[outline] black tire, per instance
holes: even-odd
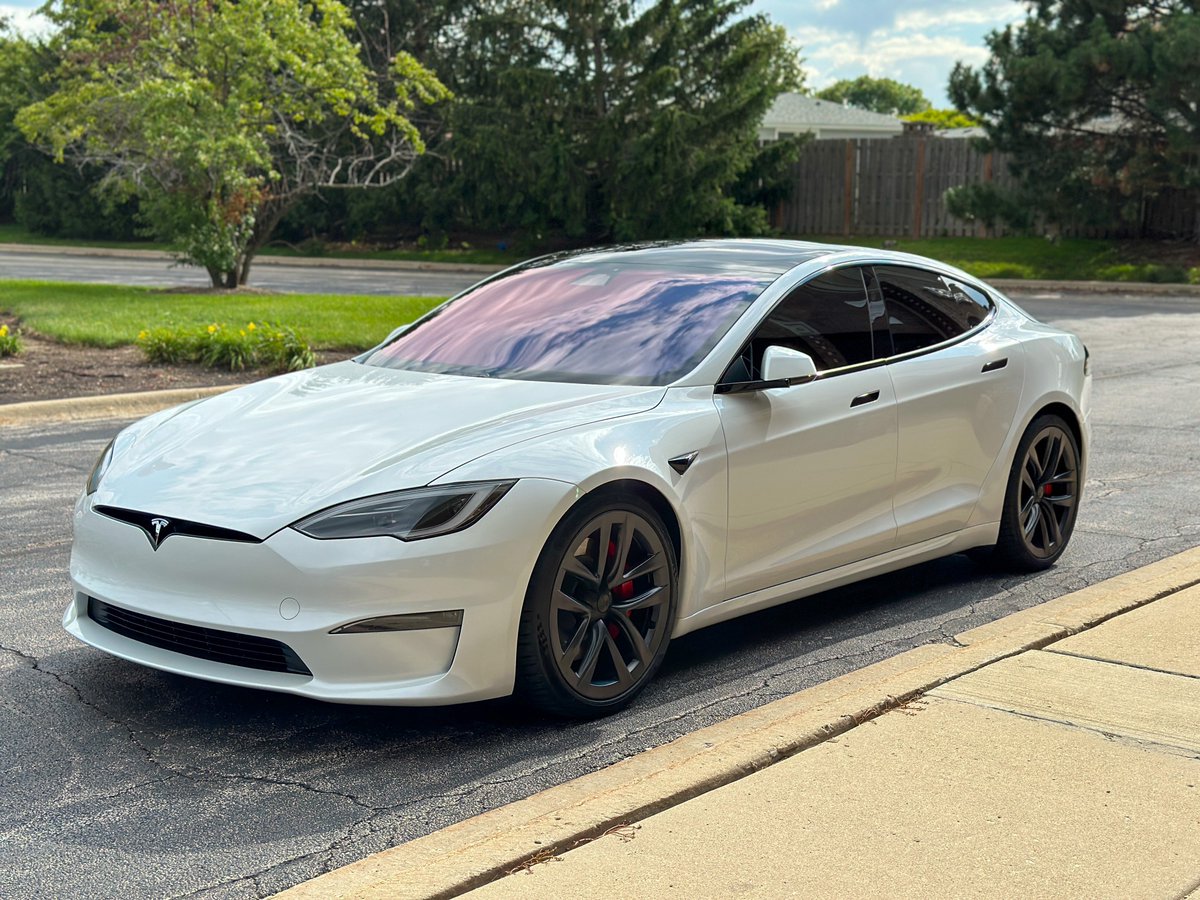
[[[532,574],[523,607],[518,638],[516,697],[532,707],[558,715],[582,719],[604,715],[626,707],[651,679],[665,656],[676,612],[678,569],[672,540],[659,515],[648,503],[633,495],[603,491],[586,496],[559,523],[545,545]]]
[[[990,562],[997,567],[1020,572],[1040,571],[1051,567],[1063,553],[1069,541],[1077,517],[1080,493],[1080,451],[1073,429],[1058,415],[1042,414],[1031,423],[1018,445],[1010,471],[998,537]]]

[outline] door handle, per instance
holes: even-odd
[[[851,408],[874,402],[879,398],[880,394],[879,390],[874,390],[854,397],[850,404]]]
[[[1002,369],[1006,367],[1008,362],[1008,357],[1003,358],[986,363],[982,368],[982,373],[986,373]]]

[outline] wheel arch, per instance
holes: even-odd
[[[579,497],[571,508],[587,499],[608,495],[632,494],[650,505],[662,521],[668,532],[675,555],[677,568],[681,563],[683,550],[682,543],[682,525],[674,506],[660,490],[648,482],[633,478],[626,477],[607,482],[591,489]]]
[[[1038,402],[1029,405],[1025,414],[1014,419],[1010,433],[995,465],[986,478],[973,514],[969,522],[972,526],[999,522],[1011,464],[1021,439],[1040,416],[1047,414],[1057,415],[1067,424],[1076,440],[1080,455],[1081,492],[1088,465],[1088,452],[1087,433],[1083,418],[1069,396],[1062,392],[1056,392],[1039,398]],[[1005,461],[1003,466],[998,464],[1001,460]]]
[[[1030,419],[1030,424],[1040,416],[1049,414],[1058,416],[1066,422],[1071,430],[1082,455],[1085,451],[1085,441],[1082,423],[1076,411],[1065,403],[1059,402],[1051,402],[1041,407]],[[1029,427],[1027,423],[1025,430]]]

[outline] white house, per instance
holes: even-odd
[[[804,133],[811,133],[817,139],[879,138],[900,135],[904,130],[902,121],[896,117],[845,106],[839,103],[793,93],[785,93],[778,96],[766,114],[758,130],[759,140],[763,142],[778,140]]]

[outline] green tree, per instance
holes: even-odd
[[[992,55],[980,70],[957,64],[950,79],[950,96],[957,107],[983,119],[991,147],[1007,152],[1021,184],[1020,200],[1061,223],[1111,224],[1114,218],[1137,223],[1144,199],[1170,187],[1192,193],[1198,213],[1196,235],[1200,235],[1200,6],[1195,0],[1036,0],[1024,22],[991,33],[986,41]],[[983,198],[995,207],[997,198]]]
[[[114,203],[96,195],[92,189],[103,173],[90,166],[81,170],[71,166],[56,165],[27,141],[15,124],[15,118],[20,109],[53,92],[52,75],[60,63],[54,49],[41,39],[3,33],[0,29],[0,218],[11,217],[32,232],[65,237],[127,239],[135,235],[135,206],[132,202]]]
[[[11,215],[13,200],[18,184],[18,159],[27,145],[14,121],[17,111],[33,98],[32,90],[36,84],[38,72],[34,59],[33,47],[29,42],[9,32],[7,21],[0,17],[0,215]]]
[[[937,130],[963,128],[981,125],[981,120],[953,109],[936,109],[930,108],[914,114],[902,116],[905,122],[929,123]]]
[[[573,243],[763,230],[767,220],[760,204],[777,186],[798,144],[758,148],[755,129],[777,94],[801,86],[799,60],[785,33],[760,15],[747,15],[748,0],[657,0],[651,3],[550,0],[451,0],[422,4],[362,0],[353,7],[372,55],[385,56],[391,47],[424,54],[458,98],[445,107],[438,140],[395,195],[394,216],[419,208],[429,231],[453,228],[516,233],[531,245],[556,239]]]
[[[442,84],[409,54],[397,53],[380,73],[364,64],[352,35],[354,24],[345,6],[333,0],[57,0],[46,9],[58,27],[61,59],[55,93],[22,109],[15,120],[26,136],[56,155],[103,168],[105,189],[115,195],[138,196],[142,214],[160,236],[177,244],[182,260],[205,267],[215,286],[232,288],[245,283],[253,257],[290,206],[320,188],[382,187],[404,175],[425,146],[407,111],[420,104],[434,103],[449,96]]]
[[[842,79],[816,93],[817,98],[845,104],[862,109],[895,116],[908,116],[931,108],[930,102],[919,88],[887,78],[875,78],[864,75],[854,79]]]

